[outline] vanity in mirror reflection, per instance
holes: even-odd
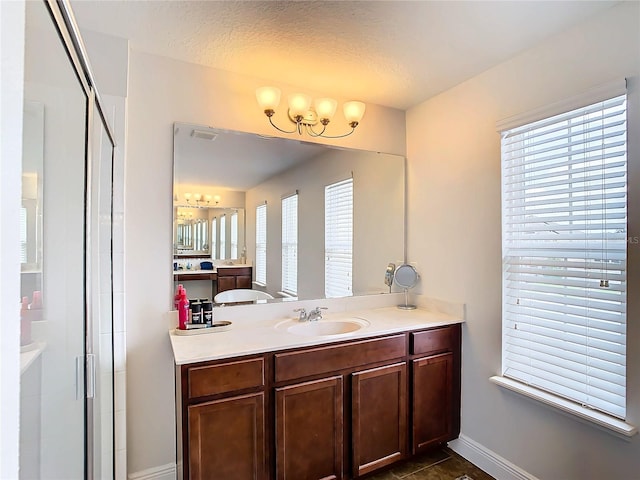
[[[238,288],[262,290],[277,299],[290,298],[309,299],[383,293],[387,290],[382,276],[389,262],[401,262],[404,257],[404,221],[405,161],[401,156],[328,146],[292,139],[277,138],[177,122],[174,127],[173,263],[175,284],[185,282],[190,298],[211,297],[223,291]]]

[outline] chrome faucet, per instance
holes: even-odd
[[[307,319],[309,321],[313,321],[322,320],[322,314],[321,310],[327,310],[327,307],[317,307],[314,309],[308,314]]]
[[[297,308],[299,309],[294,309],[294,312],[299,312],[299,316],[298,319],[300,322],[304,322],[308,320],[308,318],[307,313],[305,308]]]

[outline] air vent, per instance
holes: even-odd
[[[218,134],[207,130],[201,130],[195,129],[191,131],[191,135],[193,138],[197,138],[205,140],[214,141]]]

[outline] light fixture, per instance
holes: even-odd
[[[191,201],[192,197],[195,202],[195,205],[200,206],[209,205],[213,202],[217,206],[219,203],[221,198],[218,194],[213,196],[208,194],[203,195],[199,193],[185,193],[184,197],[188,205],[194,205]]]
[[[272,118],[280,102],[281,91],[274,87],[261,87],[256,90],[256,96],[258,103],[268,118],[271,125],[279,131],[285,133],[297,133],[301,135],[305,130],[312,137],[341,138],[352,134],[360,122],[365,112],[365,104],[358,101],[346,102],[343,107],[345,119],[351,128],[350,132],[341,135],[331,136],[324,133],[337,108],[337,101],[330,98],[320,98],[315,100],[313,107],[311,97],[304,94],[291,94],[288,98],[288,115],[291,122],[295,124],[295,128],[289,131],[276,126]],[[322,130],[318,132],[313,127],[319,123],[322,125]]]

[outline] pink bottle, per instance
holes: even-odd
[[[179,284],[176,290],[176,293],[174,299],[174,309],[178,311],[181,296],[184,294],[186,295],[186,292],[182,284]]]
[[[186,326],[188,322],[189,318],[189,302],[186,295],[186,293],[184,290],[178,303],[178,314],[179,326],[178,328],[182,330],[186,330]]]
[[[34,291],[32,301],[29,306],[30,316],[32,321],[41,321],[43,318],[43,306],[41,292],[39,291]]]
[[[20,316],[21,314],[21,329],[20,342],[21,346],[27,345],[32,342],[31,337],[31,319],[30,312],[28,309],[29,304],[29,300],[26,296],[22,298]]]

